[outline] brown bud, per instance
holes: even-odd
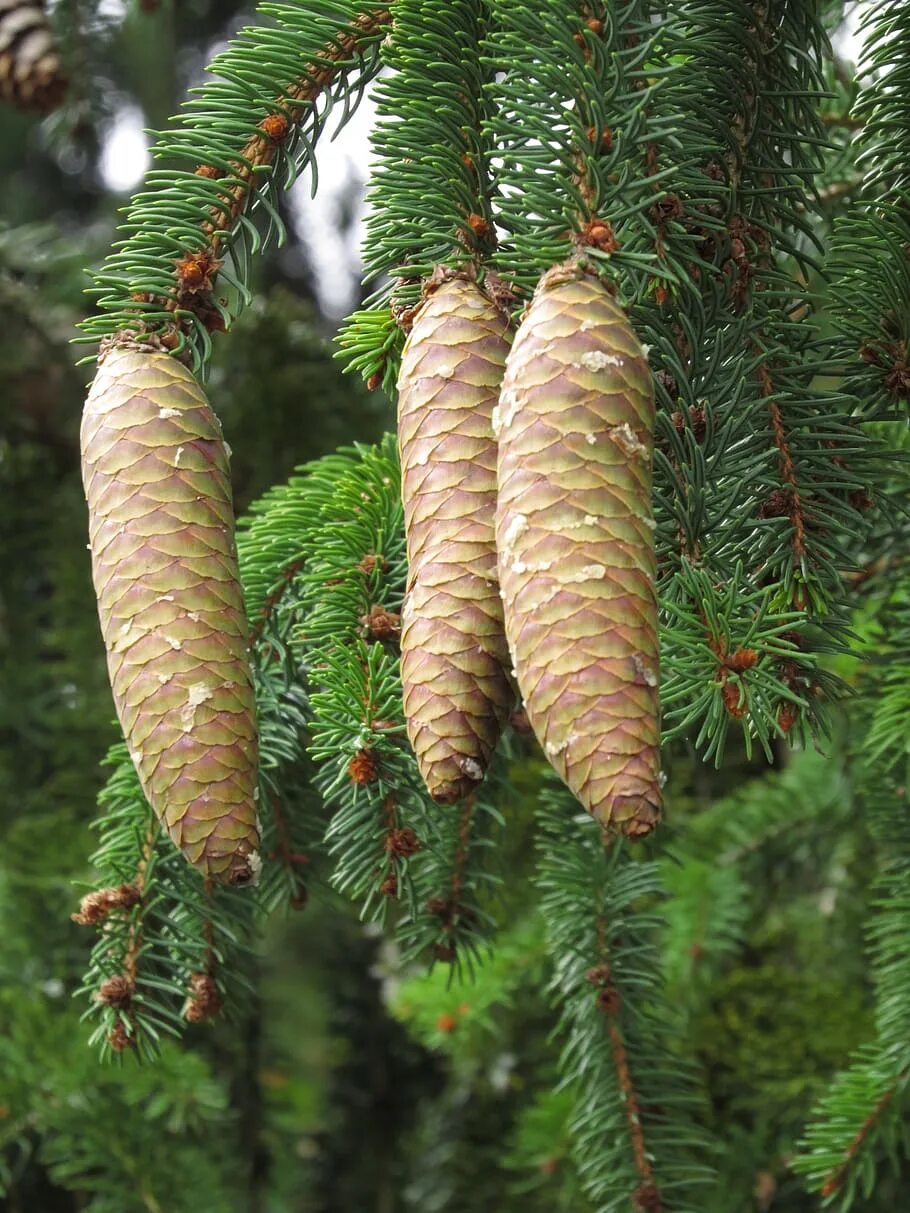
[[[372,606],[368,614],[361,617],[360,622],[368,637],[377,641],[398,640],[401,630],[401,618],[399,614],[388,610],[382,606],[378,604]]]
[[[728,668],[737,672],[741,672],[753,668],[757,663],[759,656],[755,650],[751,649],[739,649],[726,659],[725,663]]]
[[[736,719],[740,719],[746,715],[748,708],[747,702],[741,684],[732,682],[724,682],[722,689],[722,699],[727,712]]]
[[[779,726],[784,734],[788,734],[795,724],[798,717],[798,709],[796,704],[791,701],[784,701],[779,706],[777,716],[777,721]]]
[[[599,1010],[610,1017],[614,1017],[618,1015],[621,1009],[622,1001],[619,992],[614,985],[608,984],[599,990],[596,998],[596,1002]]]
[[[397,898],[398,894],[398,882],[396,874],[393,872],[387,875],[380,885],[380,891],[384,896],[392,898]]]
[[[353,783],[361,786],[370,784],[376,781],[380,775],[374,752],[366,747],[357,751],[349,763],[348,770],[349,777]]]
[[[676,194],[669,194],[657,202],[651,207],[651,216],[658,225],[664,225],[672,219],[681,217],[684,212],[682,202]]]
[[[96,1000],[110,1006],[124,1010],[130,1007],[134,991],[134,984],[126,974],[119,974],[108,979],[102,983],[95,995]]]
[[[385,839],[385,850],[391,854],[400,857],[408,857],[413,855],[421,849],[421,844],[414,830],[408,827],[391,829]]]
[[[287,120],[284,116],[277,114],[272,114],[263,119],[259,124],[260,128],[266,136],[276,142],[279,142],[285,138],[289,132],[290,126]]]
[[[187,1004],[184,1011],[184,1018],[191,1023],[198,1023],[215,1017],[221,1011],[223,1000],[214,978],[209,973],[197,972],[190,977],[190,987]]]
[[[371,575],[378,566],[381,572],[388,570],[388,560],[382,555],[378,555],[372,552],[366,554],[359,563],[357,567],[360,572],[367,576]]]
[[[613,144],[613,132],[609,127],[605,127],[601,132],[599,141],[597,135],[597,130],[593,125],[587,129],[587,138],[592,145],[596,145],[596,149],[599,155],[611,151]]]
[[[602,251],[608,253],[614,252],[620,247],[611,225],[607,221],[594,217],[586,225],[580,234],[579,239],[582,244],[597,248]]]
[[[590,968],[586,974],[586,980],[593,985],[598,986],[602,986],[611,981],[611,973],[610,966],[605,963]]]
[[[764,518],[789,516],[792,511],[792,495],[789,490],[778,489],[771,492],[759,508],[759,517]]]
[[[126,1049],[136,1047],[135,1035],[129,1033],[122,1018],[118,1017],[117,1021],[108,1034],[108,1042],[113,1050],[118,1053],[124,1052]]]
[[[467,223],[476,238],[482,240],[489,236],[491,229],[489,222],[482,215],[472,212],[467,217]]]
[[[89,893],[81,899],[79,911],[71,916],[72,921],[80,925],[95,925],[105,920],[112,911],[121,909],[128,910],[141,901],[141,894],[136,886],[124,884],[118,887],[106,888]]]
[[[382,383],[383,377],[381,372],[377,371],[368,377],[366,384],[368,391],[374,391],[380,387]]]
[[[186,295],[212,290],[214,276],[222,263],[207,248],[197,252],[189,252],[174,262],[182,293]]]

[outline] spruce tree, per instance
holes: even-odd
[[[90,514],[97,532],[113,500],[123,554],[91,553],[124,743],[109,752],[91,885],[73,918],[96,936],[81,992],[101,1057],[128,1063],[117,1099],[194,1052],[174,1043],[201,1023],[258,1023],[262,981],[255,947],[269,915],[314,900],[324,916],[350,901],[373,932],[369,961],[386,1005],[408,1032],[376,1030],[385,1070],[369,1088],[396,1133],[386,1152],[371,1149],[384,1208],[537,1207],[644,1213],[766,1208],[888,1209],[910,1180],[904,1117],[910,1068],[906,726],[910,666],[906,497],[910,219],[906,174],[910,9],[894,0],[870,9],[856,75],[830,48],[844,6],[819,0],[616,0],[298,0],[258,5],[264,22],[238,33],[155,145],[160,160],[127,210],[114,250],[94,274],[95,313],[82,324],[89,361],[101,350],[83,449]],[[346,121],[370,85],[378,101],[364,258],[370,295],[338,335],[338,358],[398,410],[398,431],[310,460],[234,522],[225,490],[228,451],[202,391],[213,350],[253,300],[255,256],[286,237],[280,195],[306,170],[315,187],[325,128]],[[814,1060],[800,1076],[763,1068],[775,1046],[773,997],[750,1066],[720,1043],[752,975],[782,987],[814,952],[841,967],[820,1007],[839,1045],[816,1044],[812,1016],[799,1023]],[[206,1118],[225,1128],[227,1093],[201,1061],[178,1174],[212,1167],[212,1206],[231,1208],[232,1151],[204,1151]],[[44,1127],[46,1165],[66,1183],[69,1164],[101,1210],[122,1179],[62,1117]],[[342,1142],[363,1132],[350,1067],[335,1068],[332,1111]],[[112,575],[152,597],[127,616],[104,598]],[[310,1169],[315,1191],[327,1191],[337,1138]],[[143,584],[147,553],[168,557],[168,573]],[[255,776],[247,684],[255,688],[259,758]],[[424,1050],[444,1060],[444,1075],[419,1070]],[[335,1007],[354,1005],[345,963]]]

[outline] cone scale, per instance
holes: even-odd
[[[508,321],[473,282],[450,278],[430,295],[417,313],[404,350],[399,379],[398,425],[409,570],[401,639],[401,659],[405,717],[411,743],[430,794],[438,803],[451,803],[468,794],[483,777],[515,697],[507,675],[508,657],[496,569],[494,525],[496,453],[491,421],[508,350]]]
[[[246,622],[237,565],[228,457],[217,418],[189,370],[163,351],[115,347],[102,361],[86,401],[81,432],[83,477],[88,505],[93,578],[117,713],[145,795],[173,841],[205,877],[236,884],[249,883],[258,868],[256,797],[257,736]]]
[[[531,724],[552,766],[589,811],[607,828],[634,838],[648,833],[659,820],[661,805],[659,766],[659,663],[653,520],[651,516],[651,464],[654,418],[653,385],[645,354],[622,310],[599,281],[561,267],[543,277],[510,351],[495,423],[499,446],[496,530],[506,629],[516,675]]]

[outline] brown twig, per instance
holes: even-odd
[[[759,361],[757,372],[761,395],[768,403],[775,445],[778,451],[781,478],[787,487],[789,514],[793,527],[793,550],[798,562],[804,559],[806,548],[805,540],[806,526],[794,463],[780,407],[774,399],[775,387],[765,361]],[[756,350],[760,355],[763,351]]]
[[[844,1161],[831,1171],[820,1190],[820,1196],[826,1197],[834,1194],[840,1190],[845,1182],[854,1159],[881,1116],[893,1100],[896,1088],[891,1087],[880,1098],[849,1144]]]
[[[476,804],[476,795],[472,794],[465,799],[460,813],[458,832],[451,876],[447,895],[431,898],[426,908],[439,919],[447,942],[434,945],[434,953],[437,959],[450,962],[455,958],[456,947],[453,937],[456,923],[463,912],[461,900],[470,845],[474,811]]]
[[[215,895],[214,882],[207,878],[204,889],[207,909],[203,930],[206,946],[204,970],[191,973],[187,995],[187,1000],[183,1014],[188,1023],[198,1023],[216,1017],[222,1008],[223,1000],[216,981],[217,958],[215,949],[213,900]]]
[[[597,940],[598,964],[588,972],[588,980],[597,987],[596,1004],[606,1020],[606,1027],[618,1083],[622,1096],[624,1113],[629,1134],[635,1168],[640,1182],[634,1196],[634,1207],[645,1213],[661,1213],[663,1205],[649,1157],[641,1118],[640,1105],[621,1028],[622,997],[613,980],[606,937],[606,920],[599,914],[597,921]]]
[[[209,293],[217,274],[223,243],[254,195],[263,170],[273,164],[283,143],[305,115],[309,106],[333,83],[341,70],[340,65],[354,54],[359,46],[392,20],[391,7],[369,12],[362,12],[353,19],[351,28],[325,45],[315,60],[304,68],[301,78],[286,89],[274,102],[272,111],[261,119],[233,162],[230,183],[225,185],[217,205],[210,207],[202,228],[206,243],[202,249],[193,249],[175,260],[174,289],[161,303],[167,311],[191,310],[211,328],[220,327],[220,314],[208,304]],[[221,178],[222,168],[203,163],[196,168],[199,176]],[[185,327],[187,321],[176,321],[175,328]]]
[[[107,1038],[111,1046],[117,1053],[135,1045],[135,1038],[138,1026],[135,1020],[131,1018],[132,1000],[137,984],[139,955],[141,951],[143,919],[141,909],[131,921],[128,930],[122,977],[126,994],[121,1006],[117,1008],[117,1018]],[[156,819],[151,819],[141,849],[132,886],[138,894],[137,904],[141,904],[145,891],[147,871],[158,835],[160,827]],[[109,1001],[103,995],[100,1001]],[[104,995],[103,987],[98,993]],[[127,1031],[127,1023],[131,1030]]]
[[[283,570],[280,581],[270,592],[263,603],[251,627],[250,636],[250,645],[254,646],[259,642],[276,608],[280,603],[303,564],[302,559],[291,563]]]

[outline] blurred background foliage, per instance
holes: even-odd
[[[588,1209],[567,1150],[571,1093],[555,1087],[555,1014],[542,999],[543,929],[531,883],[530,817],[540,761],[521,757],[510,774],[518,793],[507,836],[510,881],[497,953],[462,985],[410,969],[342,899],[327,894],[271,923],[257,959],[253,999],[240,1020],[191,1029],[188,1047],[166,1046],[157,1066],[100,1064],[72,1000],[91,942],[69,919],[95,840],[89,828],[103,775],[97,761],[116,736],[86,552],[77,440],[86,369],[69,341],[83,312],[84,270],[106,254],[124,197],[111,184],[111,132],[127,110],[140,110],[143,126],[160,127],[225,35],[252,14],[231,0],[86,5],[60,0],[58,19],[77,23],[70,104],[44,123],[0,106],[0,860],[0,1207],[11,1213],[414,1213]],[[673,755],[670,794],[676,823],[692,820],[667,868],[667,979],[706,1079],[721,1182],[705,1213],[802,1213],[818,1206],[788,1166],[812,1102],[870,1032],[871,996],[861,935],[874,864],[839,743],[829,755],[780,756],[774,771],[731,750],[721,773],[700,765],[682,744]],[[240,509],[294,467],[353,439],[372,442],[392,423],[391,405],[338,371],[329,344],[335,318],[322,315],[304,240],[261,260],[258,300],[217,348],[209,383],[231,445]],[[905,1207],[910,1175],[896,1171],[863,1207],[871,1213]],[[344,235],[358,214],[360,180],[355,172],[334,221]]]

